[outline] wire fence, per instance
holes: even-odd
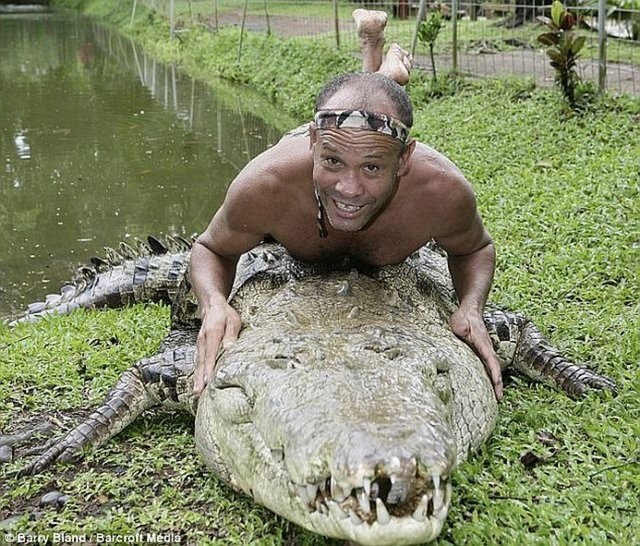
[[[385,10],[389,16],[386,32],[387,43],[397,42],[407,49],[415,42],[415,67],[431,71],[432,64],[426,45],[413,38],[420,16],[420,0],[374,0],[367,2],[360,0],[133,0],[132,5],[132,19],[138,5],[142,4],[167,18],[170,22],[172,36],[184,31],[192,25],[199,25],[215,32],[224,27],[237,27],[240,47],[244,32],[268,33],[287,38],[298,37],[320,40],[344,50],[356,52],[358,47],[356,29],[350,13],[357,7]],[[439,72],[452,70],[470,76],[513,76],[531,78],[539,85],[551,85],[554,80],[554,71],[537,37],[547,30],[536,17],[549,14],[551,0],[519,0],[526,3],[447,0],[442,2],[426,2],[426,14],[437,9],[444,14],[445,20],[435,43],[434,65]],[[582,0],[581,4],[568,8],[582,20],[578,32],[587,39],[577,67],[581,79],[594,82],[610,92],[640,94],[640,0],[600,0],[600,8],[605,17],[598,17],[598,0]]]

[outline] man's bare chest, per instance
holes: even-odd
[[[359,263],[372,266],[381,266],[399,263],[428,241],[429,237],[406,233],[402,234],[391,230],[386,233],[340,233],[330,232],[327,237],[321,237],[317,231],[311,231],[299,236],[286,236],[276,239],[287,249],[290,254],[298,259],[311,263],[335,264],[340,265],[350,262]]]

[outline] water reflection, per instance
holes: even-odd
[[[265,123],[264,116],[282,117],[262,104],[257,106],[236,89],[211,89],[148,57],[131,41],[72,13],[0,14],[0,155],[4,164],[0,176],[0,317],[22,308],[25,303],[57,290],[59,283],[70,276],[75,266],[122,238],[157,233],[188,234],[202,230],[222,200],[227,185],[244,164],[278,139],[281,131]]]

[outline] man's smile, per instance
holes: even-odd
[[[366,205],[357,205],[348,203],[334,199],[332,199],[335,206],[338,210],[343,211],[349,213],[356,213]]]

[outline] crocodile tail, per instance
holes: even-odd
[[[59,461],[68,461],[74,458],[85,446],[102,444],[125,428],[147,409],[157,404],[146,391],[139,369],[134,366],[123,373],[116,385],[110,392],[102,405],[84,421],[48,448],[40,455],[19,471],[18,476],[33,475],[38,474],[46,469],[52,464]]]
[[[167,237],[165,242],[149,236],[147,243],[134,239],[133,244],[120,243],[118,250],[106,247],[102,258],[95,257],[91,259],[91,265],[83,266],[79,268],[74,279],[62,286],[59,294],[48,295],[44,301],[30,304],[23,317],[11,322],[10,326],[26,321],[33,322],[47,315],[54,314],[67,314],[77,308],[117,308],[136,303],[161,301],[168,304],[172,303],[185,271],[192,242],[180,237]]]

